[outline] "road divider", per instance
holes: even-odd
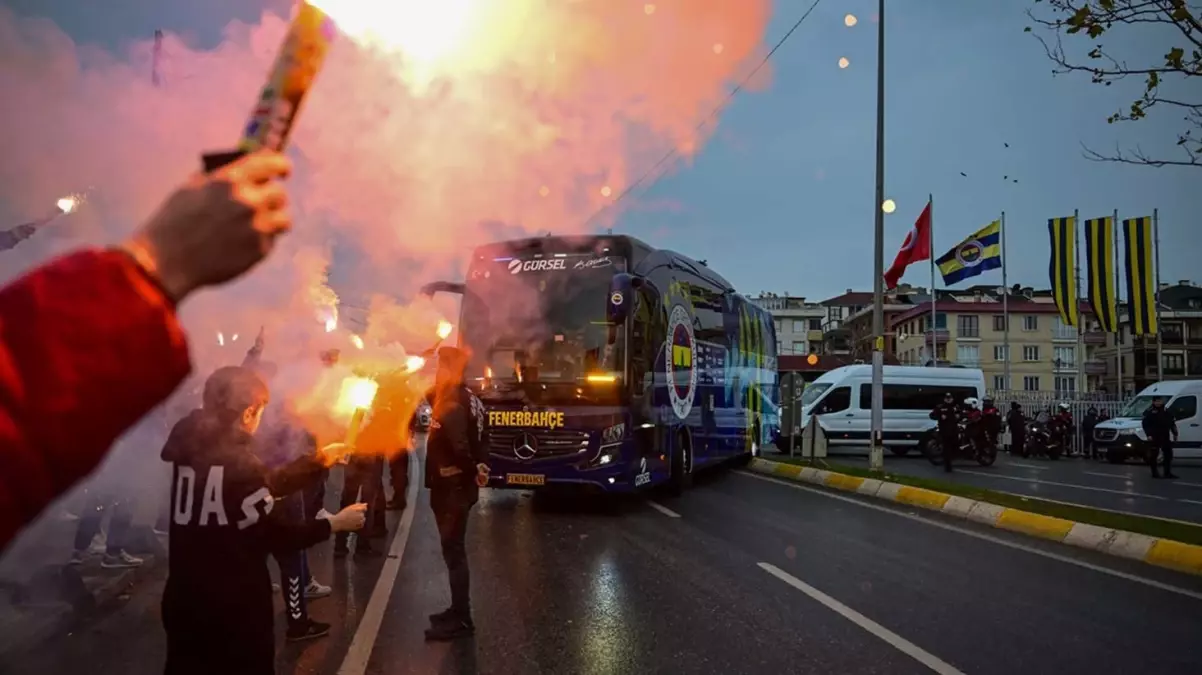
[[[985,525],[1196,575],[1202,576],[1202,545],[1176,539],[1202,540],[1202,528],[1186,524],[1045,501],[955,484],[934,485],[934,480],[885,473],[882,479],[835,470],[804,465],[796,462],[779,462],[755,457],[748,468],[759,473],[912,506]],[[1120,529],[1114,524],[1124,524],[1128,529]]]

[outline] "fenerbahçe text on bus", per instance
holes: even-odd
[[[444,292],[462,295],[458,342],[472,353],[467,376],[486,407],[492,488],[564,488],[621,493],[665,483],[678,490],[687,486],[696,470],[731,460],[753,457],[779,434],[774,324],[769,314],[734,291],[733,287],[705,264],[626,236],[535,237],[485,245],[474,250],[464,283],[436,282],[423,288],[427,295]]]

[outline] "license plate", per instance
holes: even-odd
[[[537,474],[508,474],[506,477],[507,484],[514,485],[539,486],[545,485],[545,475]]]

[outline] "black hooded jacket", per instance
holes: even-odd
[[[427,451],[425,477],[426,487],[433,489],[455,485],[470,489],[475,489],[476,464],[488,464],[486,413],[481,401],[465,386],[460,385],[441,391],[433,389],[428,392],[426,398],[433,410],[431,427],[427,441]]]
[[[272,472],[255,454],[255,437],[209,411],[196,410],[175,425],[162,451],[162,459],[173,464],[172,505],[169,545],[169,576],[163,598],[163,621],[169,637],[168,672],[191,672],[191,668],[220,668],[222,672],[270,672],[274,649],[272,588],[267,563],[268,553],[301,550],[329,538],[331,529],[327,520],[292,523],[280,517],[281,510],[272,511],[275,499],[300,490],[320,477],[323,466],[314,458],[306,455]],[[208,647],[199,654],[172,654],[171,644],[187,644],[191,634],[203,635]],[[187,670],[173,669],[171,662],[181,663],[186,656]]]

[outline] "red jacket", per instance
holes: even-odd
[[[190,372],[187,344],[172,302],[132,259],[118,251],[87,250],[55,260],[0,289],[0,548],[6,546],[20,529],[101,462],[116,439],[170,394]],[[158,461],[153,448],[145,449],[147,462]]]

